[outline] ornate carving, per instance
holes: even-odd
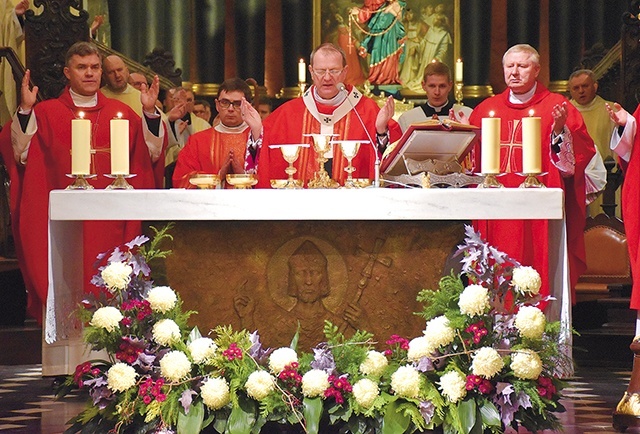
[[[80,0],[34,0],[34,6],[43,8],[41,13],[37,16],[32,10],[26,11],[25,18],[26,61],[28,67],[32,72],[31,76],[34,83],[38,85],[40,92],[44,99],[57,97],[67,84],[63,73],[65,54],[69,47],[79,41],[88,40],[89,30],[87,22],[88,18],[88,13],[82,9]],[[76,14],[72,13],[71,9],[76,10]]]
[[[640,1],[636,0],[631,2],[630,11],[623,15],[622,48],[623,57],[622,74],[622,84],[621,89],[627,90],[623,101],[623,105],[628,108],[635,107],[640,100],[640,54],[639,50],[640,22],[638,18],[640,13]]]
[[[161,47],[156,47],[152,52],[147,54],[143,62],[143,65],[147,66],[157,73],[171,80],[176,86],[180,86],[182,83],[182,70],[179,68],[175,69],[175,61],[171,52]]]

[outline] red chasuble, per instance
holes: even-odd
[[[258,163],[259,187],[270,188],[270,179],[287,179],[285,171],[288,164],[282,157],[280,149],[271,149],[268,145],[308,143],[310,148],[303,148],[295,165],[297,172],[294,176],[295,179],[302,179],[306,182],[313,178],[314,174],[318,169],[318,165],[312,139],[304,134],[320,133],[323,115],[336,116],[340,106],[326,106],[313,101],[317,109],[319,119],[312,114],[305,104],[302,96],[283,104],[264,120],[264,137]],[[347,108],[347,113],[333,124],[333,140],[368,140],[367,135],[347,99],[342,104],[343,109]],[[373,100],[358,93],[352,102],[367,128],[371,138],[376,141],[375,121],[380,108]],[[375,159],[374,146],[364,142],[352,163],[356,170],[353,174],[353,178],[366,178],[373,179]],[[338,145],[334,145],[331,177],[342,185],[348,176],[345,170],[347,163]],[[390,143],[401,138],[401,131],[398,123],[391,119],[389,124],[390,136]],[[349,87],[350,95],[354,93],[353,87]],[[313,92],[313,85],[305,94]]]
[[[630,309],[640,310],[640,259],[638,254],[638,250],[640,239],[640,132],[636,132],[629,162],[625,164],[620,158],[621,166],[625,172],[624,182],[622,186],[622,214],[624,217],[624,223],[628,246],[633,283],[630,307]],[[640,122],[640,105],[636,110],[633,115],[637,122]]]
[[[575,285],[579,276],[586,268],[583,232],[585,223],[585,168],[595,152],[593,141],[588,134],[579,111],[560,94],[552,93],[539,82],[532,100],[524,104],[514,104],[509,101],[509,90],[485,100],[474,109],[470,119],[472,125],[481,126],[481,118],[488,117],[492,110],[495,117],[501,118],[501,172],[507,173],[498,180],[506,187],[518,187],[525,179],[516,173],[522,172],[522,129],[520,119],[530,115],[528,111],[533,110],[535,116],[541,117],[541,133],[542,171],[549,174],[538,178],[548,187],[562,188],[564,192],[570,277],[573,299],[575,303]],[[539,272],[542,278],[541,294],[548,295],[550,282],[548,248],[548,222],[544,220],[494,220],[492,221],[475,221],[474,225],[488,242],[505,252],[523,264],[532,266]],[[550,152],[553,118],[551,113],[554,105],[567,102],[568,117],[566,125],[571,134],[576,163],[574,176],[563,178],[560,172],[550,160]],[[479,142],[475,150],[475,167],[479,169],[481,160],[481,146]],[[532,202],[531,207],[538,206]]]
[[[110,120],[122,112],[122,118],[130,120],[130,173],[137,175],[127,180],[137,189],[154,187],[154,179],[149,152],[143,137],[141,119],[132,109],[122,102],[107,98],[98,91],[98,104],[94,107],[75,107],[67,88],[59,98],[41,102],[34,107],[38,128],[30,144],[25,170],[21,196],[19,200],[20,213],[19,232],[25,255],[24,269],[35,289],[35,293],[29,293],[30,313],[40,320],[42,316],[41,306],[46,302],[48,291],[48,220],[49,192],[56,189],[64,189],[73,181],[65,175],[71,173],[71,120],[77,117],[80,111],[85,112],[85,118],[92,121],[92,147],[96,152],[92,156],[92,172],[98,175],[88,181],[97,189],[104,189],[113,181],[103,175],[110,174]],[[84,268],[78,267],[78,274],[84,269],[83,278],[85,290],[97,290],[88,282],[96,271],[93,266],[97,254],[130,240],[141,232],[140,222],[91,221],[84,224],[83,236],[84,242]]]
[[[245,156],[247,143],[251,129],[247,126],[242,132],[234,133],[217,131],[215,127],[197,133],[189,137],[187,144],[179,153],[173,177],[173,185],[179,188],[196,188],[188,182],[194,174],[218,174],[223,162],[227,159],[230,150],[234,149],[234,155],[240,157]]]

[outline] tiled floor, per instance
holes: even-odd
[[[65,422],[77,414],[84,405],[84,396],[69,396],[59,401],[53,400],[52,389],[52,378],[41,378],[41,369],[39,365],[23,365],[21,366],[0,366],[0,434],[8,433],[25,434],[48,434],[64,432]],[[560,415],[567,434],[614,433],[611,414],[626,389],[630,377],[631,371],[600,368],[578,368],[575,378],[569,382],[569,387],[565,389],[565,398],[564,403],[568,411]],[[640,433],[637,429],[628,429],[628,433]]]

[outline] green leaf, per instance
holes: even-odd
[[[386,409],[382,423],[382,434],[397,434],[406,432],[410,423],[410,417],[406,416],[399,411],[399,406],[396,400],[389,403],[386,407]]]
[[[249,399],[243,395],[238,395],[238,405],[233,407],[229,419],[227,429],[230,434],[250,434],[253,426],[255,424],[257,416],[257,409],[255,401]]]
[[[476,423],[476,402],[472,399],[461,401],[458,407],[458,413],[461,424],[462,429],[464,434],[469,434]]]
[[[490,426],[501,426],[501,421],[499,413],[497,409],[493,403],[489,401],[485,401],[480,407],[479,409],[482,416],[482,420],[485,425]]]
[[[323,404],[321,398],[318,397],[314,398],[303,398],[303,415],[305,420],[307,433],[310,434],[318,434],[320,426],[320,420],[322,415],[323,409]]]
[[[188,415],[181,411],[178,416],[177,429],[177,434],[185,434],[198,433],[203,429],[204,413],[205,415],[204,405],[201,400],[190,406]]]

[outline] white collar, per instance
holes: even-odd
[[[227,126],[220,122],[213,128],[217,131],[221,133],[227,133],[231,134],[235,133],[239,133],[243,131],[247,128],[248,128],[248,125],[244,122],[237,126],[233,127]]]
[[[315,101],[321,104],[331,106],[336,106],[341,104],[345,100],[347,96],[345,92],[340,91],[333,97],[329,99],[325,99],[319,96],[317,92],[317,88],[314,84],[313,89],[313,96]]]
[[[516,104],[524,104],[531,100],[536,92],[537,86],[537,81],[532,88],[528,92],[521,94],[515,94],[510,90],[509,98],[509,102]]]
[[[440,112],[445,106],[449,104],[448,98],[443,105],[439,106],[434,106],[427,101],[427,105],[434,109],[436,112]]]
[[[75,93],[70,87],[69,90],[70,94],[75,106],[80,107],[95,107],[98,102],[97,93],[91,96],[86,96]]]

